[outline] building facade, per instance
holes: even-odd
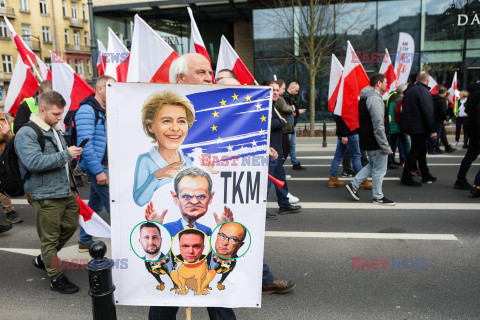
[[[0,0],[0,53],[2,65],[0,71],[0,83],[3,98],[0,102],[0,109],[3,109],[6,95],[14,67],[17,60],[18,52],[14,43],[11,38],[7,27],[4,21],[4,16],[8,18],[16,31],[39,58],[43,60],[47,66],[51,67],[51,57],[49,51],[55,51],[63,59],[70,64],[76,72],[88,81],[92,78],[92,66],[90,46],[91,36],[89,22],[89,14],[87,0]]]

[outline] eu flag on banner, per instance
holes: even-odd
[[[236,87],[192,94],[187,96],[195,107],[195,121],[189,132],[182,146],[182,152],[194,158],[200,154],[214,154],[218,156],[241,157],[249,155],[264,154],[268,144],[267,140],[269,113],[270,90],[266,88],[248,88]]]

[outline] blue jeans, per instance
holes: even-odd
[[[398,146],[400,162],[403,163],[405,162],[408,155],[410,151],[410,141],[408,135],[406,135],[402,133],[393,133],[395,134],[391,134],[389,142],[391,148],[393,152],[393,154],[389,155],[388,158],[388,163],[391,164],[393,163],[397,146]]]
[[[350,153],[352,161],[353,169],[356,174],[362,169],[360,148],[359,143],[359,138],[356,134],[348,137],[348,142],[345,146],[342,142],[342,138],[340,137],[337,138],[337,145],[335,154],[331,164],[330,177],[337,177],[338,173],[339,166],[345,154],[346,150]]]
[[[270,273],[269,267],[264,261],[263,264],[263,268],[262,281],[262,285],[264,286],[268,285],[274,281],[275,279],[275,278],[271,272]]]
[[[98,185],[97,181],[96,176],[89,171],[85,170],[86,175],[90,182],[91,186],[89,200],[88,205],[94,212],[99,213],[105,206],[105,209],[110,216],[109,195],[109,185]],[[92,236],[86,233],[84,229],[80,227],[80,237],[79,242],[83,244],[87,244],[92,242]],[[108,167],[104,166],[103,168],[108,178]]]
[[[280,189],[275,183],[275,189],[277,197],[277,201],[280,208],[290,207],[290,204],[287,196],[288,192],[288,187],[286,181],[286,174],[282,162],[279,158],[274,160],[270,159],[269,164],[269,174],[281,181],[285,181],[284,186]],[[268,178],[268,182],[267,197],[269,192],[272,181]]]
[[[294,117],[291,113],[288,117],[293,128],[294,132],[293,134],[289,134],[290,146],[290,155],[292,164],[295,165],[299,163],[296,154],[296,129],[294,126]]]
[[[351,182],[354,189],[358,189],[360,184],[371,175],[372,177],[372,191],[373,199],[382,199],[384,196],[382,190],[383,179],[386,173],[388,157],[389,156],[384,154],[379,150],[374,150],[372,151],[367,151],[369,159],[369,164],[364,167],[359,171]]]
[[[429,142],[428,151],[431,152],[437,149],[439,149],[439,143],[443,125],[442,123],[438,124],[434,124],[434,129],[437,134],[437,138],[435,139],[429,138]]]

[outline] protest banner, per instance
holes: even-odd
[[[123,262],[113,269],[116,302],[123,305],[208,307],[260,307],[268,172],[268,151],[270,126],[271,92],[269,87],[127,83],[109,83],[107,87],[107,120],[112,238],[112,260]]]

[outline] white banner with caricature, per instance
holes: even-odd
[[[107,124],[112,233],[112,258],[115,263],[113,278],[116,287],[115,298],[119,305],[165,306],[260,307],[267,185],[268,179],[268,152],[270,125],[271,93],[268,87],[123,83],[114,83],[107,86]]]

